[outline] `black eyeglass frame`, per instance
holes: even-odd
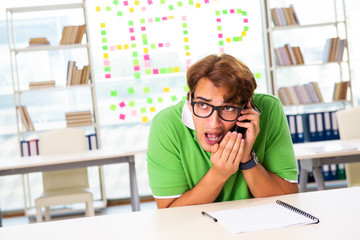
[[[231,105],[216,106],[209,104],[205,102],[193,101],[193,94],[191,97],[191,102],[192,110],[195,116],[201,118],[207,118],[211,116],[216,109],[218,115],[220,118],[221,119],[225,121],[230,122],[236,121],[238,117],[239,117],[241,112],[245,106],[247,102],[247,101],[239,108],[240,107],[230,106]],[[227,120],[223,118],[219,112],[219,108],[220,109],[226,107],[231,107],[237,109],[238,111],[236,118],[233,120]],[[211,107],[212,109],[209,115],[205,117],[204,116],[200,116],[195,113],[194,106],[197,103],[202,103],[207,105]]]

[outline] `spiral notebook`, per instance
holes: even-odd
[[[227,210],[210,212],[208,214],[214,218],[220,224],[233,234],[273,229],[301,225],[314,224],[319,223],[319,219],[306,212],[277,199],[276,203],[269,204],[253,207]]]

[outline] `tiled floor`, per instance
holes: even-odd
[[[34,223],[36,222],[35,219],[29,219],[28,217],[24,216],[21,216],[17,217],[3,217],[3,227],[20,225]],[[120,213],[131,212],[131,205],[129,204],[122,204],[124,205],[110,206],[103,210],[96,211],[96,216],[100,215],[115,214]],[[150,202],[145,202],[141,203],[140,207],[141,211],[152,210],[153,210],[157,209],[156,204],[154,201],[148,201]],[[54,221],[59,220],[69,219],[73,218],[84,217],[84,213],[78,213],[80,214],[76,214],[64,216],[58,216],[52,217],[53,222]]]

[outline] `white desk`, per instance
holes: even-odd
[[[219,239],[223,240],[232,239],[290,239],[294,240],[315,239],[324,239],[328,240],[335,239],[359,239],[360,207],[359,203],[360,195],[360,187],[310,192],[273,197],[252,199],[183,207],[167,209],[146,211],[82,218],[68,220],[38,223],[0,228],[0,240],[45,239],[61,240],[68,239],[84,239],[88,240],[111,239],[153,239],[157,240],[192,239]],[[202,215],[200,211],[214,211],[257,206],[269,203],[274,203],[276,199],[282,200],[312,214],[320,219],[321,223],[255,232],[236,234],[232,234],[219,224]]]
[[[322,165],[343,163],[360,162],[360,139],[355,139],[353,140],[335,140],[327,141],[311,142],[294,144],[294,148],[296,159],[300,161],[301,168],[300,175],[300,192],[304,192],[306,188],[308,172],[313,172],[316,183],[319,190],[325,190],[325,185],[323,177],[321,170]]]
[[[102,149],[100,150],[93,150],[80,153],[44,157],[40,156],[22,157],[12,158],[0,161],[0,176],[38,172],[43,172],[50,171],[71,169],[84,167],[105,165],[119,163],[128,163],[129,165],[130,188],[131,192],[131,202],[133,211],[140,211],[140,201],[138,191],[135,169],[135,160],[134,156],[137,154],[147,153],[145,149],[140,150],[128,151]],[[0,223],[1,221],[1,215],[0,217]]]

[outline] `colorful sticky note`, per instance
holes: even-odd
[[[148,87],[146,87],[143,89],[146,94],[150,92],[150,88]]]
[[[119,103],[119,106],[122,108],[126,106],[125,102],[123,101]]]
[[[105,23],[101,23],[100,26],[101,28],[105,28]]]
[[[163,91],[166,92],[170,92],[170,88],[166,87],[165,86]]]
[[[120,114],[119,119],[124,120],[125,120],[125,114]]]
[[[147,123],[148,122],[148,118],[145,116],[146,117],[142,117],[142,121],[143,123]]]
[[[254,74],[255,78],[259,79],[260,77],[261,79],[261,73],[256,73]]]
[[[135,93],[135,89],[133,87],[129,87],[131,88],[128,88],[128,92],[130,95]]]
[[[110,91],[110,95],[113,97],[117,96],[118,94],[119,93],[115,90],[111,90],[113,91]]]
[[[184,87],[184,91],[187,92],[189,91],[189,87],[187,85]]]
[[[135,105],[135,101],[131,100],[130,100],[128,104],[130,107],[134,107]]]
[[[102,10],[101,9],[98,5],[98,7],[96,7],[96,11],[98,12]]]
[[[158,103],[163,103],[163,98],[162,97],[158,97]]]
[[[147,98],[147,102],[148,104],[152,104],[153,103],[153,99],[151,98]]]
[[[155,107],[150,107],[150,112],[155,112],[156,111]]]
[[[137,116],[137,111],[136,110],[132,110],[131,113],[132,116]]]
[[[115,111],[116,109],[116,105],[112,104],[110,106],[110,110],[111,110]]]
[[[142,113],[146,113],[146,109],[147,108],[143,107],[141,108],[140,109],[141,114]]]
[[[174,94],[171,98],[172,101],[177,101],[177,98]]]
[[[111,7],[109,6],[107,6],[106,9],[107,11],[111,11]]]

